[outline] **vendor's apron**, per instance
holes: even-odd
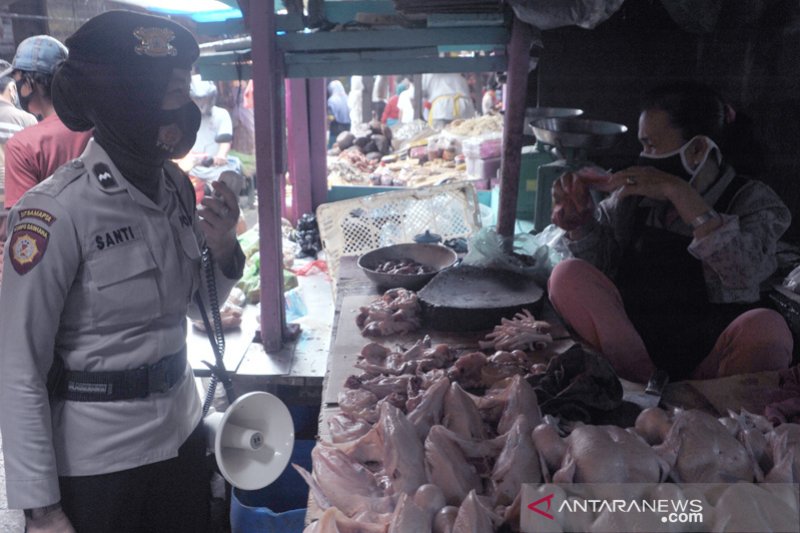
[[[702,360],[707,357],[722,332],[738,316],[757,304],[717,304],[709,302],[701,262],[687,251],[692,237],[645,225],[649,209],[639,207],[637,211],[636,230],[632,241],[624,255],[617,283],[629,318],[640,335],[655,366],[668,372],[672,381],[688,378]],[[734,194],[744,183],[746,179],[736,177],[715,206],[715,210],[724,212]]]

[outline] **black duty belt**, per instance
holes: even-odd
[[[164,357],[153,365],[146,365],[133,369],[117,371],[72,371],[63,368],[63,363],[58,356],[54,365],[61,365],[61,370],[53,369],[48,379],[51,384],[49,388],[56,397],[69,401],[90,402],[98,402],[145,398],[151,394],[167,392],[183,378],[188,360],[185,347],[178,352]]]

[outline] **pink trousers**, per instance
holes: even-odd
[[[568,259],[558,264],[553,271],[548,284],[549,298],[556,311],[587,344],[604,355],[620,376],[628,380],[644,383],[655,369],[643,342],[626,314],[620,293],[611,280],[591,264],[579,259]],[[693,372],[692,379],[706,379],[754,372],[787,368],[791,362],[793,346],[791,333],[783,317],[775,311],[764,308],[757,308],[741,314],[720,335],[711,352]]]

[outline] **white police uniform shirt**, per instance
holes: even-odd
[[[46,377],[55,355],[62,358],[67,369],[79,371],[125,370],[152,364],[184,347],[186,339],[186,314],[195,315],[191,298],[201,285],[199,231],[194,213],[194,194],[188,179],[175,172],[160,183],[158,206],[125,179],[101,147],[91,140],[84,154],[29,191],[10,213],[4,278],[0,298],[0,411],[9,507],[18,508],[40,507],[60,500],[57,476],[80,476],[110,473],[172,458],[201,419],[201,403],[188,363],[183,378],[169,391],[139,399],[103,402],[81,402],[47,398]],[[235,284],[216,267],[216,278],[221,301]]]

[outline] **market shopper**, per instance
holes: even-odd
[[[639,119],[639,139],[643,147],[637,165],[607,176],[586,170],[564,174],[553,186],[553,222],[567,231],[564,240],[575,257],[556,265],[549,282],[550,299],[558,312],[586,342],[606,356],[622,377],[644,383],[656,367],[666,370],[673,379],[689,378],[702,379],[787,367],[791,360],[792,338],[784,319],[776,312],[759,306],[760,284],[776,270],[776,243],[790,224],[790,212],[769,186],[738,174],[731,165],[725,151],[743,132],[733,110],[709,86],[685,81],[656,88],[645,97]],[[612,193],[595,208],[588,189],[593,188]]]
[[[332,80],[328,85],[328,95],[327,106],[329,118],[329,133],[328,148],[331,148],[339,134],[350,129],[350,117],[347,94],[341,81],[337,80]]]
[[[0,201],[4,202],[5,192],[4,178],[5,152],[5,147],[10,138],[26,128],[36,124],[37,120],[35,116],[17,107],[18,99],[15,80],[9,76],[1,76],[0,81]],[[5,222],[8,211],[0,204],[0,280],[2,280],[4,247],[6,236]],[[6,62],[9,68],[11,66]]]
[[[26,39],[19,44],[9,73],[16,81],[18,98],[21,108],[41,118],[39,123],[25,129],[10,139],[6,146],[5,157],[5,183],[6,193],[4,203],[5,208],[11,208],[27,190],[53,174],[58,167],[81,154],[92,135],[92,131],[78,132],[68,130],[53,108],[51,87],[54,73],[58,65],[68,57],[67,48],[55,38],[45,35],[37,35]]]
[[[440,129],[457,118],[465,119],[475,117],[475,108],[471,96],[468,82],[460,73],[436,73],[422,75],[422,94],[429,106],[427,120],[432,127]]]
[[[9,507],[26,509],[27,531],[130,532],[148,531],[203,532],[209,522],[209,489],[200,400],[186,355],[187,313],[194,314],[193,295],[211,283],[201,275],[201,249],[207,245],[221,302],[242,271],[244,258],[233,231],[239,214],[235,196],[222,182],[214,184],[215,198],[206,198],[197,213],[189,180],[170,160],[185,155],[194,143],[201,113],[189,97],[190,70],[199,48],[188,30],[167,19],[126,11],[108,11],[89,20],[66,41],[72,52],[53,78],[53,99],[56,111],[68,127],[79,132],[95,128],[95,138],[80,157],[61,167],[53,177],[31,189],[11,211],[4,283],[0,295],[0,413]]]

